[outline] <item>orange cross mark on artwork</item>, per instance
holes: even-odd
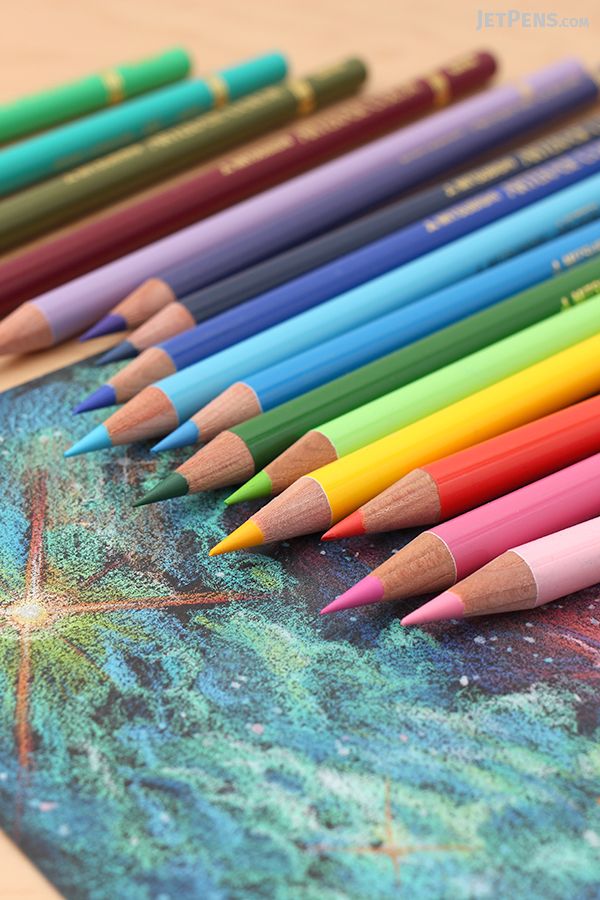
[[[435,852],[470,852],[471,848],[467,846],[458,844],[424,844],[406,845],[398,843],[396,838],[391,799],[391,781],[386,780],[384,788],[385,795],[384,806],[383,839],[374,841],[366,845],[340,845],[318,844],[312,847],[313,851],[322,854],[329,854],[338,852],[362,855],[382,856],[389,859],[392,863],[397,880],[399,880],[401,860],[413,854]]]

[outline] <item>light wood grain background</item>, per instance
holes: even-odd
[[[180,43],[191,50],[199,74],[270,49],[279,49],[288,54],[298,75],[347,55],[361,54],[371,66],[370,86],[383,88],[427,69],[444,59],[474,48],[489,48],[499,55],[502,65],[499,80],[507,80],[566,55],[578,55],[592,67],[600,64],[600,6],[596,0],[548,0],[536,3],[447,0],[291,0],[222,0],[210,3],[193,0],[22,0],[3,5],[0,33],[0,101],[125,61],[138,58]],[[56,892],[0,831],[0,900],[29,900],[56,897]],[[0,390],[103,348],[100,343],[84,348],[74,343],[30,360],[7,360],[0,362]],[[517,9],[523,12],[556,12],[560,17],[587,18],[588,27],[537,28],[517,26],[477,30],[478,9],[497,10]]]

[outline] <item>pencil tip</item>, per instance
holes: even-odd
[[[151,448],[152,453],[159,453],[184,447],[197,443],[199,439],[199,429],[192,420],[188,420],[181,425]]]
[[[99,425],[65,452],[64,456],[68,458],[82,454],[112,447],[112,443],[107,429],[104,424]]]
[[[81,335],[79,341],[85,341],[114,333],[127,330],[127,324],[124,318],[117,314],[109,314],[101,319],[93,326]]]
[[[128,341],[123,341],[104,354],[97,362],[98,365],[103,365],[112,363],[135,357],[138,355],[138,351],[133,344]]]
[[[117,404],[116,394],[114,388],[108,384],[104,384],[80,403],[74,407],[73,414],[78,414],[103,408]]]
[[[172,472],[147,493],[133,503],[134,507],[138,507],[186,495],[189,491],[189,486],[187,481],[182,475],[177,472]]]
[[[262,470],[250,479],[232,494],[224,501],[227,506],[272,496],[272,482],[266,471]]]
[[[225,538],[209,551],[209,556],[215,556],[255,546],[262,545],[265,541],[263,532],[253,520],[249,519],[237,529]]]
[[[359,509],[343,519],[323,534],[321,540],[326,541],[364,535],[366,531],[362,516],[361,510]]]
[[[460,597],[452,591],[445,591],[409,614],[401,620],[401,625],[405,626],[426,624],[449,619],[464,617],[464,605]]]
[[[357,583],[321,610],[321,614],[326,614],[375,603],[383,599],[384,591],[383,584],[377,576],[369,575]]]

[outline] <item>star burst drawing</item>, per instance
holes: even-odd
[[[51,635],[53,641],[58,642],[102,678],[108,677],[85,649],[60,632],[59,623],[68,618],[137,610],[159,610],[226,603],[241,598],[237,595],[206,592],[184,592],[167,595],[130,598],[116,595],[102,601],[86,599],[86,591],[105,577],[114,567],[123,565],[124,559],[109,560],[103,569],[80,582],[76,590],[62,579],[60,573],[51,569],[45,559],[45,527],[48,499],[48,478],[46,470],[39,470],[33,475],[29,492],[29,542],[22,589],[15,599],[15,591],[0,579],[0,635],[8,639],[16,639],[18,646],[18,660],[16,668],[14,719],[14,732],[21,790],[17,803],[14,833],[18,833],[28,772],[31,766],[35,748],[35,738],[30,719],[31,694],[34,670],[32,650],[37,637]]]

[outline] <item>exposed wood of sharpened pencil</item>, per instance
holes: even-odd
[[[529,609],[536,607],[537,593],[536,580],[529,566],[521,556],[513,551],[507,551],[462,581],[453,591],[463,602],[465,616],[471,616]]]
[[[254,417],[262,412],[259,401],[253,389],[243,382],[237,382],[217,396],[192,417],[192,421],[197,426],[201,442],[207,442],[223,431],[235,425]]]
[[[52,346],[54,342],[54,337],[48,321],[40,309],[30,303],[25,303],[5,318],[0,324],[0,354],[7,353],[17,353],[22,354],[34,352]]]
[[[115,399],[117,403],[123,403],[136,396],[139,392],[153,383],[174,373],[177,369],[168,353],[157,347],[152,347],[133,360],[107,382],[115,390]]]
[[[165,341],[196,326],[196,320],[185,305],[176,301],[169,303],[146,319],[129,338],[128,342],[140,352],[157,344]],[[161,282],[169,291],[174,298],[173,292],[166,282]],[[129,321],[129,312],[125,318]]]
[[[175,296],[169,285],[160,278],[150,278],[144,282],[115,307],[112,311],[114,315],[122,316],[128,328],[137,327],[175,300]]]
[[[290,486],[287,490],[257,512],[252,518],[262,531],[266,543],[321,531],[330,526],[332,519],[330,506],[321,485],[310,477],[304,477]]]
[[[243,481],[252,476],[255,469],[253,459],[244,441],[232,432],[223,432],[209,444],[201,449],[175,471],[186,479],[190,494],[216,489]]]
[[[445,590],[456,582],[456,567],[453,555],[442,539],[430,532],[424,532],[370,573],[372,577],[378,578],[383,587],[383,600],[400,600],[433,592]]]
[[[152,386],[147,388],[135,397],[125,406],[118,410],[106,420],[104,424],[113,444],[118,445],[145,440],[165,433],[174,429],[178,423],[177,414],[171,402],[159,388]]]
[[[438,523],[441,517],[440,495],[436,482],[426,470],[418,468],[402,478],[395,484],[396,490],[395,495],[398,506],[396,510],[397,529],[411,528]]]
[[[325,493],[320,484],[310,477],[303,477],[278,497],[273,500],[215,546],[210,552],[211,556],[218,555],[323,530],[331,523],[332,515],[331,508]]]
[[[297,441],[272,462],[266,466],[264,471],[270,477],[273,495],[280,494],[302,476],[337,459],[337,452],[329,439],[317,430],[312,430]]]

